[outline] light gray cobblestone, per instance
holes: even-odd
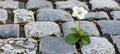
[[[0,39],[1,40],[0,43],[0,50],[1,48],[0,53],[3,54],[36,54],[37,46],[37,41],[34,40],[30,38],[29,39],[25,38],[11,38],[9,39]]]
[[[114,48],[112,44],[105,38],[97,37],[91,37],[90,40],[91,38],[91,43],[88,45],[83,45],[81,49],[82,53],[85,54],[115,54],[116,53]]]
[[[24,28],[25,28],[25,33],[27,37],[31,37],[40,38],[47,36],[52,36],[50,35],[59,36],[61,35],[60,28],[57,24],[53,22],[46,21],[44,22],[33,22],[26,24]]]

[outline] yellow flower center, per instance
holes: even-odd
[[[79,11],[78,10],[78,14],[81,14],[83,12]]]

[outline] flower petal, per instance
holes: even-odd
[[[84,19],[85,15],[83,14],[79,15],[76,16],[80,19]]]
[[[87,14],[89,12],[86,10],[82,7],[79,8],[79,9],[83,14]]]
[[[79,8],[80,11],[84,11],[85,9],[82,7]]]
[[[77,13],[74,12],[72,15],[73,17],[77,17]]]
[[[74,6],[73,8],[73,12],[77,12],[79,8],[78,6]]]
[[[82,7],[74,6],[73,8],[73,12],[72,16],[77,17],[80,19],[82,19],[86,16],[84,15],[87,14],[89,12]],[[79,13],[80,11],[80,15]]]

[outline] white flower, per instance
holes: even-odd
[[[84,15],[87,14],[89,12],[82,7],[74,6],[73,8],[73,12],[72,16],[75,17],[80,18],[78,19],[82,19],[86,16]]]

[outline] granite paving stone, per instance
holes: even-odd
[[[4,9],[0,9],[0,23],[6,23],[8,15],[7,16],[7,11]]]
[[[98,12],[89,12],[89,13],[85,15],[85,19],[91,20],[95,20],[93,19],[97,20],[101,20],[106,19],[104,20],[109,20],[109,17],[106,12],[102,11]]]
[[[91,0],[90,2],[92,10],[106,10],[104,11],[113,10],[120,10],[120,8],[118,4],[118,3],[113,0],[98,0],[100,1],[96,0]]]
[[[37,41],[33,39],[29,38],[10,38],[8,39],[0,39],[0,47],[1,51],[0,49],[0,54],[36,54],[37,46]]]
[[[114,44],[117,46],[117,50],[119,51],[120,54],[120,41],[119,43],[120,39],[120,35],[114,35],[112,36],[111,36]]]
[[[73,19],[71,15],[72,14],[70,14],[67,12],[63,10],[53,9],[39,9],[37,15],[37,19],[35,20],[40,21],[73,21]]]
[[[34,16],[33,12],[25,9],[18,9],[13,11],[14,13],[14,23],[27,23],[35,21],[34,20]]]
[[[100,20],[102,21],[98,21],[97,23],[99,26],[101,30],[103,36],[104,35],[119,35],[120,33],[120,27],[119,29],[120,25],[120,21],[112,20],[107,20],[109,21],[105,20]]]
[[[52,10],[53,7],[52,2],[51,2],[44,0],[29,0],[26,5],[27,9],[37,9],[41,8],[39,9],[47,8],[51,8]]]
[[[31,37],[40,38],[47,36],[53,36],[51,35],[55,36],[59,36],[58,37],[61,35],[60,28],[56,23],[47,21],[43,21],[45,22],[33,22],[26,24],[24,28],[25,28],[25,34],[27,37]]]
[[[19,9],[26,9],[26,2],[19,2]]]
[[[41,53],[42,51],[42,54],[77,54],[77,51],[74,45],[69,45],[71,44],[66,43],[64,38],[54,37],[46,37],[41,39],[40,40],[40,48],[39,49]]]
[[[112,18],[115,20],[120,20],[120,11],[112,11],[111,14]]]
[[[57,9],[71,9],[75,6],[83,7],[88,10],[89,10],[88,7],[85,3],[75,0],[70,0],[66,1],[59,1],[55,2]]]
[[[120,0],[0,0],[0,54],[120,54],[120,42],[119,44],[120,38]],[[90,36],[91,42],[89,45],[81,45],[80,42],[75,44],[75,45],[68,44],[66,41],[66,36],[70,33],[71,33],[69,29],[73,27],[78,28],[78,22],[77,18],[72,16],[72,10],[74,6],[82,7],[86,9],[88,12],[85,16],[85,18],[80,20],[80,27],[84,30],[88,32]]]
[[[10,0],[12,1],[1,1],[0,3],[0,7],[3,8],[7,8],[8,10],[8,8],[12,9],[16,9],[19,8],[19,2],[18,1],[14,1]]]
[[[95,24],[91,22],[87,21],[81,21],[80,24],[81,28],[88,32],[90,36],[99,36],[100,34]],[[70,30],[69,29],[73,27],[78,28],[78,21],[74,21],[70,22],[67,22],[62,24],[62,28],[64,36],[68,35],[70,32]]]
[[[0,32],[0,36],[3,37],[19,37],[19,25],[15,24],[7,24],[3,25],[0,25],[0,29],[1,27]]]
[[[116,53],[114,48],[112,44],[105,38],[99,37],[90,37],[91,41],[92,42],[88,45],[83,45],[81,49],[82,53],[85,54],[115,54]]]

